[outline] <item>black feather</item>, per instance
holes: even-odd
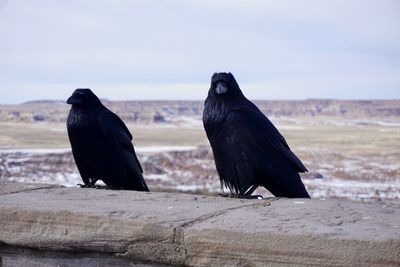
[[[67,128],[74,158],[83,181],[86,186],[93,186],[97,180],[101,180],[111,188],[144,191],[149,191],[145,181],[142,175],[143,171],[136,155],[132,142],[132,136],[128,129],[121,119],[115,114],[106,108],[90,89],[76,89],[67,102],[72,105],[67,121]]]
[[[300,160],[290,149],[285,139],[266,116],[251,102],[244,96],[232,74],[228,73],[217,73],[212,76],[211,86],[205,104],[203,115],[203,122],[206,133],[213,151],[216,166],[222,185],[226,185],[231,192],[245,196],[250,188],[255,188],[260,185],[266,187],[273,195],[281,197],[309,197],[298,172],[307,172],[306,168]],[[216,90],[218,84],[228,88],[225,90]]]

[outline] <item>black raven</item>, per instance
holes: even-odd
[[[307,171],[304,165],[290,149],[284,138],[265,115],[250,101],[244,96],[232,73],[216,73],[212,76],[211,85],[204,107],[203,116],[203,124],[212,149],[217,170],[221,183],[229,188],[232,194],[251,199],[251,195],[258,186],[263,186],[277,197],[310,198],[298,173]]]
[[[76,89],[66,102],[72,105],[67,121],[67,129],[73,155],[85,187],[94,187],[97,180],[101,180],[109,187],[115,189],[124,189],[142,191],[149,191],[142,174],[143,172],[140,164],[136,156],[134,148],[131,142],[132,136],[125,124],[118,116],[106,108],[95,94],[89,89]]]

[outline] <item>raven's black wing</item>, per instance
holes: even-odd
[[[241,128],[247,129],[252,133],[255,138],[252,142],[256,142],[256,145],[262,147],[267,150],[277,151],[282,154],[285,158],[293,164],[298,172],[307,172],[307,169],[296,155],[292,152],[285,139],[271,122],[254,104],[249,101],[247,105],[242,105],[234,108],[230,114],[229,118],[236,123],[240,123]]]
[[[252,185],[262,185],[266,187],[276,196],[299,197],[309,197],[298,173],[303,172],[307,170],[295,154],[291,151],[284,138],[267,118],[251,103],[251,105],[240,105],[232,109],[221,124],[218,133],[208,137],[212,146],[217,169],[222,182],[230,188],[243,195]]]
[[[140,186],[148,191],[148,188],[146,184],[142,175],[143,170],[137,157],[132,142],[132,136],[128,129],[122,120],[115,114],[108,110],[100,112],[97,118],[98,122],[103,133],[109,142],[111,142],[117,151],[121,150],[126,153],[123,153],[123,157],[129,165],[137,178],[139,178]]]

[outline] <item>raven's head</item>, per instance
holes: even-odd
[[[221,73],[214,73],[211,79],[211,86],[209,92],[209,96],[211,97],[215,96],[220,97],[231,97],[240,95],[241,96],[243,95],[239,87],[239,86],[234,77],[231,73],[219,72]]]
[[[83,107],[81,108],[91,107],[95,108],[96,107],[101,107],[103,106],[100,100],[99,99],[90,89],[86,88],[77,88],[73,93],[67,100],[67,104],[70,104],[76,107]]]

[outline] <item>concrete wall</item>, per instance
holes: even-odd
[[[177,265],[198,266],[297,266],[305,265],[326,266],[400,266],[400,211],[394,207],[355,203],[347,201],[331,200],[281,199],[245,200],[182,194],[103,190],[97,189],[66,188],[49,185],[1,183],[0,191],[0,253],[3,257],[3,266],[14,250],[14,256],[22,253],[20,248],[29,248],[36,251],[64,253],[84,253],[100,257],[119,257],[128,262],[142,262]]]

